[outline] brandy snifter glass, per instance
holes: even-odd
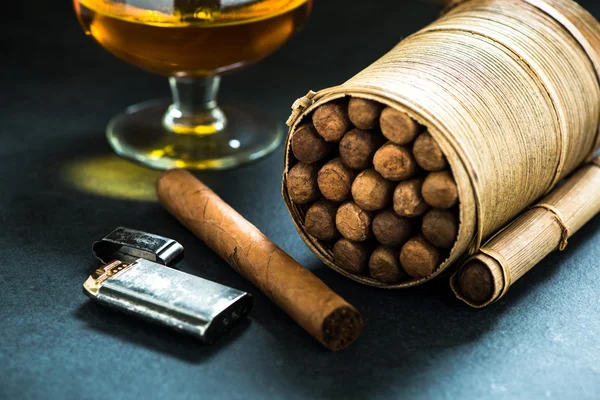
[[[112,54],[140,68],[168,77],[172,93],[172,101],[150,101],[132,106],[111,120],[107,129],[108,140],[118,154],[154,168],[225,169],[260,158],[275,149],[281,141],[283,133],[281,126],[262,112],[246,106],[232,105],[220,107],[217,102],[220,74],[238,69],[262,59],[281,47],[303,24],[311,10],[313,0],[74,0],[76,13],[86,33]]]

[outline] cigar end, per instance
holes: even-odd
[[[163,192],[168,181],[177,180],[172,178],[173,176],[178,175],[192,175],[187,171],[182,169],[174,168],[176,169],[171,169],[164,172],[160,175],[156,182],[155,187],[156,192],[160,200]]]
[[[323,344],[329,349],[333,351],[343,350],[352,344],[358,337],[362,331],[364,326],[362,316],[357,310],[350,306],[344,306],[338,308],[328,315],[324,321],[322,327],[322,332]]]
[[[161,174],[157,180],[157,187],[161,182],[162,181],[168,179],[168,177],[174,174],[186,173],[185,172],[187,171],[177,168],[173,168],[175,169],[170,169],[165,171]]]
[[[468,300],[474,303],[483,303],[488,301],[492,298],[494,291],[494,279],[488,267],[480,261],[476,260],[472,260],[465,265],[461,270],[458,277],[458,285],[463,296]]]

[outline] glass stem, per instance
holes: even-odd
[[[185,77],[169,77],[173,101],[163,118],[163,124],[165,128],[177,134],[206,135],[217,133],[225,128],[227,121],[223,112],[217,105],[217,97],[220,81],[219,76],[197,78]]]

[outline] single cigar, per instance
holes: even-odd
[[[314,163],[326,157],[331,150],[331,145],[324,140],[318,133],[312,124],[306,122],[296,129],[292,135],[291,140],[291,146],[294,156],[300,161],[306,163]]]
[[[411,118],[405,113],[394,109],[390,107],[386,107],[381,113],[380,120],[380,127],[383,134],[388,140],[400,145],[405,145],[413,141],[419,132],[420,128],[419,124]]]
[[[372,254],[369,261],[369,267],[370,275],[375,279],[380,282],[388,284],[394,284],[399,282],[406,277],[406,273],[402,268],[399,261],[399,253],[400,252],[385,246],[379,246]]]
[[[340,206],[336,215],[336,226],[339,232],[347,239],[357,242],[361,242],[365,241],[371,237],[371,233],[372,214],[369,212],[362,209],[353,202],[348,202]]]
[[[304,225],[307,232],[312,236],[319,240],[328,241],[338,238],[340,235],[336,227],[336,215],[338,207],[337,204],[328,200],[320,200],[310,206],[305,216],[305,220]]]
[[[364,243],[354,242],[345,238],[343,238],[336,242],[333,248],[334,261],[337,266],[353,274],[360,274],[364,273],[368,266],[369,258],[369,251],[368,246]]]
[[[410,239],[413,230],[412,223],[409,219],[397,216],[393,210],[387,210],[377,214],[374,218],[372,224],[372,229],[375,236],[379,243],[386,246],[393,247],[398,247],[403,245]]]
[[[494,293],[494,279],[489,269],[485,264],[478,260],[472,260],[462,267],[458,276],[458,284],[462,295],[466,298],[475,303],[483,303],[489,301],[492,297]]]
[[[350,99],[348,106],[348,115],[350,120],[357,128],[365,130],[377,128],[381,112],[383,105],[375,101],[354,97]]]
[[[422,230],[423,236],[430,242],[437,247],[443,249],[448,249],[452,248],[457,239],[458,231],[458,219],[455,213],[447,210],[433,209],[423,216]]]
[[[448,171],[431,172],[425,179],[422,188],[422,194],[425,201],[434,208],[447,209],[452,207],[458,203],[458,191],[457,186],[450,172]]]
[[[163,174],[157,182],[157,194],[162,205],[184,225],[243,276],[255,285],[281,308],[304,329],[330,350],[340,350],[349,346],[359,335],[363,326],[362,317],[358,311],[335,293],[320,280],[272,242],[257,229],[190,173],[182,170],[171,170]]]
[[[416,161],[424,170],[432,172],[437,171],[441,171],[447,167],[447,161],[442,151],[437,142],[427,131],[418,136],[413,145],[413,153]]]
[[[380,146],[382,141],[381,137],[376,132],[357,129],[355,128],[346,133],[342,139],[339,146],[340,157],[343,163],[348,167],[359,170],[362,170],[370,167],[375,153]]]
[[[394,188],[393,183],[385,179],[376,171],[371,168],[360,173],[353,182],[351,191],[354,200],[358,206],[364,210],[371,211],[379,210],[392,203],[392,199]]]
[[[331,102],[320,106],[314,112],[312,118],[313,124],[320,136],[324,138],[328,142],[339,142],[347,131],[353,126],[348,116],[347,105],[343,102]]]
[[[399,216],[404,217],[417,217],[422,215],[429,207],[427,203],[423,200],[422,191],[423,179],[419,178],[401,182],[395,187],[393,198],[393,205],[395,213]]]
[[[418,279],[425,278],[432,274],[440,264],[440,253],[438,249],[421,236],[417,236],[406,243],[402,248],[400,255],[400,262],[405,272],[412,277]]]
[[[386,179],[392,181],[401,181],[410,178],[416,173],[417,165],[411,151],[406,147],[389,142],[376,151],[373,160],[375,170],[381,174]]]
[[[317,181],[318,166],[314,164],[297,163],[288,173],[287,180],[287,190],[292,201],[297,204],[306,204],[316,200],[319,196],[319,191]]]
[[[356,175],[355,171],[343,165],[339,157],[330,161],[321,168],[318,173],[318,187],[325,198],[332,201],[341,202],[348,200],[351,194],[351,187]]]

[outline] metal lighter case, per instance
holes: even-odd
[[[176,241],[156,235],[126,228],[120,227],[93,244],[94,256],[106,264],[94,272],[83,285],[84,293],[92,299],[117,309],[195,336],[208,343],[214,342],[237,323],[245,318],[252,308],[253,300],[250,294],[170,268],[183,258],[183,247]]]

